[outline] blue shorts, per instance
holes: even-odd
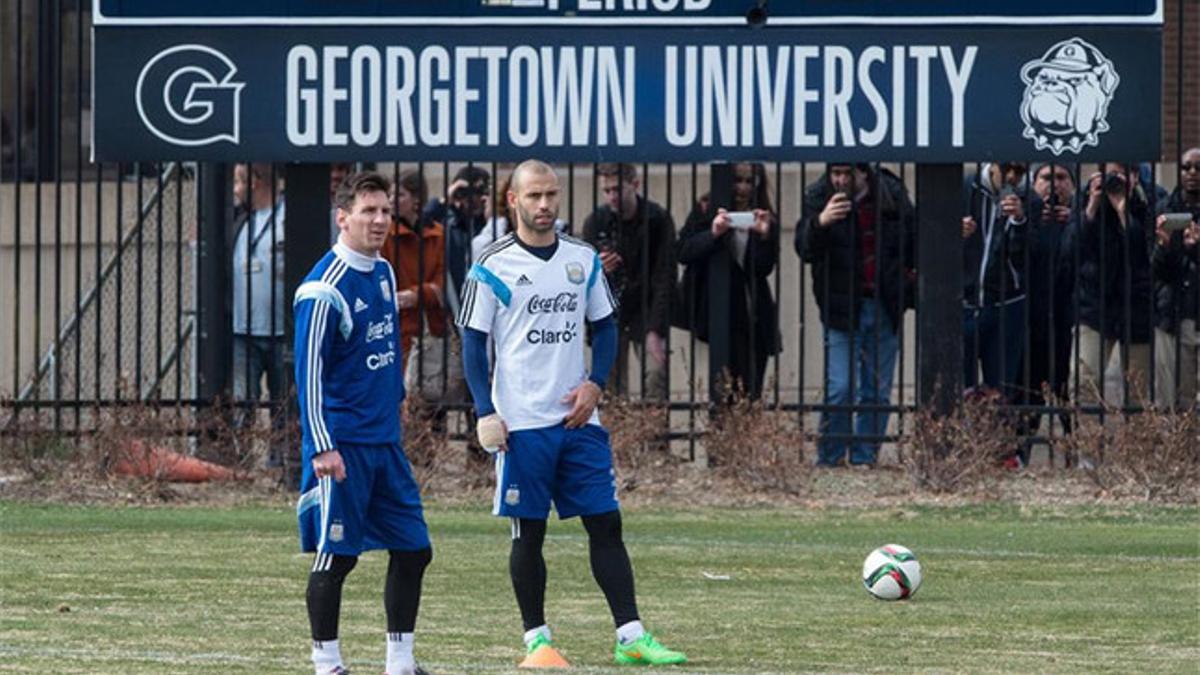
[[[616,483],[608,432],[599,425],[588,424],[576,429],[566,429],[562,423],[551,427],[510,432],[506,450],[496,454],[497,487],[494,499],[493,514],[501,516],[534,519],[547,519],[552,501],[560,518],[607,513],[618,509]]]
[[[430,544],[418,487],[412,475],[411,467],[399,443],[383,445],[358,445],[340,444],[338,448],[346,469],[346,478],[340,483],[329,477],[318,479],[313,471],[311,453],[305,452],[300,497],[297,506],[302,551],[357,556],[367,550],[382,549],[408,551],[428,548]]]

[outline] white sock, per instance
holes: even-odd
[[[628,644],[640,639],[645,632],[645,630],[641,622],[635,620],[622,625],[616,629],[618,643]]]
[[[397,675],[407,669],[411,670],[414,666],[413,649],[414,633],[410,632],[404,633],[396,633],[388,632],[387,639],[386,672],[392,675]]]
[[[544,624],[526,632],[523,639],[527,648],[533,642],[538,635],[543,635],[547,640],[551,640],[551,634],[547,624]]]
[[[312,646],[311,658],[317,675],[325,675],[330,672],[335,668],[343,664],[337,639],[326,641],[313,641]]]

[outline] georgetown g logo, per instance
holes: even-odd
[[[231,60],[219,51],[203,45],[189,44],[164,49],[148,61],[139,75],[135,93],[138,112],[145,126],[161,140],[180,146],[200,146],[222,141],[238,144],[240,93],[245,84],[231,81],[237,70]]]
[[[1057,156],[1065,150],[1078,153],[1087,145],[1099,146],[1098,136],[1109,129],[1107,110],[1120,80],[1111,61],[1092,45],[1078,38],[1073,38],[1052,46],[1040,60],[1028,61],[1021,70],[1021,77],[1026,86],[1020,112],[1025,125],[1023,136],[1033,140],[1038,150],[1048,149]]]

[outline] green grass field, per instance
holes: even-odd
[[[626,536],[636,571],[643,620],[669,645],[687,651],[693,662],[674,673],[911,672],[1198,672],[1200,661],[1200,513],[1196,508],[1114,507],[1021,507],[1003,505],[899,510],[637,509],[626,512]],[[293,514],[284,507],[229,508],[172,507],[146,508],[35,506],[0,502],[0,671],[63,673],[301,673],[310,671],[303,597],[308,558],[296,553]],[[479,509],[432,505],[428,514],[435,547],[418,628],[417,656],[434,674],[509,672],[520,657],[520,623],[507,576],[507,524]],[[553,522],[547,541],[549,571],[548,614],[558,645],[580,673],[622,672],[610,666],[612,626],[587,566],[586,539],[578,522]],[[356,673],[380,673],[383,666],[382,577],[387,556],[367,554],[346,584],[341,635],[343,653]],[[873,547],[890,541],[911,546],[922,559],[926,581],[912,602],[887,603],[870,599],[858,582],[862,560]]]

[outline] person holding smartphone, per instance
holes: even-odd
[[[824,329],[825,351],[825,404],[829,406],[888,406],[899,345],[898,333],[915,273],[914,209],[902,181],[889,170],[862,164],[829,164],[825,173],[805,191],[802,217],[797,225],[794,246],[800,258],[811,266],[812,286]],[[846,463],[870,468],[876,462],[881,436],[886,432],[889,414],[875,409],[859,412],[853,424],[849,410],[834,407],[821,413],[817,466],[834,467]]]
[[[1018,390],[1016,401],[1020,405],[1039,406],[1047,404],[1045,389],[1062,400],[1066,400],[1071,347],[1073,275],[1072,256],[1061,255],[1065,234],[1080,216],[1076,198],[1077,165],[1048,163],[1035,166],[1029,173],[1033,181],[1028,211],[1032,229],[1028,240],[1029,252],[1026,270],[1026,294],[1028,306],[1028,342],[1017,371]],[[1041,413],[1030,413],[1021,417],[1020,436],[1035,435],[1041,423]],[[1028,463],[1028,443],[1023,444],[1008,462],[1010,467],[1017,468]],[[1070,416],[1060,415],[1064,430],[1069,428]]]
[[[781,350],[776,307],[769,280],[778,263],[778,249],[775,239],[779,230],[776,213],[773,209],[765,167],[758,163],[739,163],[733,166],[732,209],[715,208],[707,196],[700,198],[679,233],[676,249],[677,261],[684,266],[680,302],[676,304],[676,324],[690,329],[698,341],[707,342],[709,338],[709,287],[719,281],[708,278],[709,262],[715,256],[728,256],[730,261],[730,323],[737,328],[731,332],[730,365],[733,391],[741,391],[754,400],[760,397],[768,360]],[[752,223],[747,227],[733,227],[731,214],[750,212]]]
[[[618,319],[619,335],[616,366],[609,383],[614,392],[623,395],[628,394],[631,382],[640,384],[632,388],[641,390],[643,398],[663,402],[669,399],[667,370],[668,366],[667,338],[669,333],[671,304],[675,288],[676,268],[674,256],[676,228],[671,216],[661,205],[642,194],[642,179],[636,166],[628,163],[603,163],[596,167],[597,187],[604,201],[583,223],[583,238],[597,249],[604,272],[621,308]],[[645,368],[630,373],[629,356],[631,345]]]
[[[1013,398],[1024,346],[1027,294],[1026,265],[1029,234],[1027,212],[1027,165],[1018,162],[984,163],[975,175],[968,177],[966,185],[966,215],[962,219],[962,233],[964,238],[963,263],[964,386],[969,389],[980,385],[979,375],[982,370],[982,385],[1005,399]]]
[[[1200,321],[1200,196],[1200,147],[1185,150],[1180,160],[1178,187],[1158,205],[1155,230],[1156,244],[1152,262],[1155,281],[1155,302],[1156,316],[1155,339],[1156,400],[1161,405],[1184,411],[1196,408],[1198,356],[1200,340],[1197,335],[1197,326]]]

